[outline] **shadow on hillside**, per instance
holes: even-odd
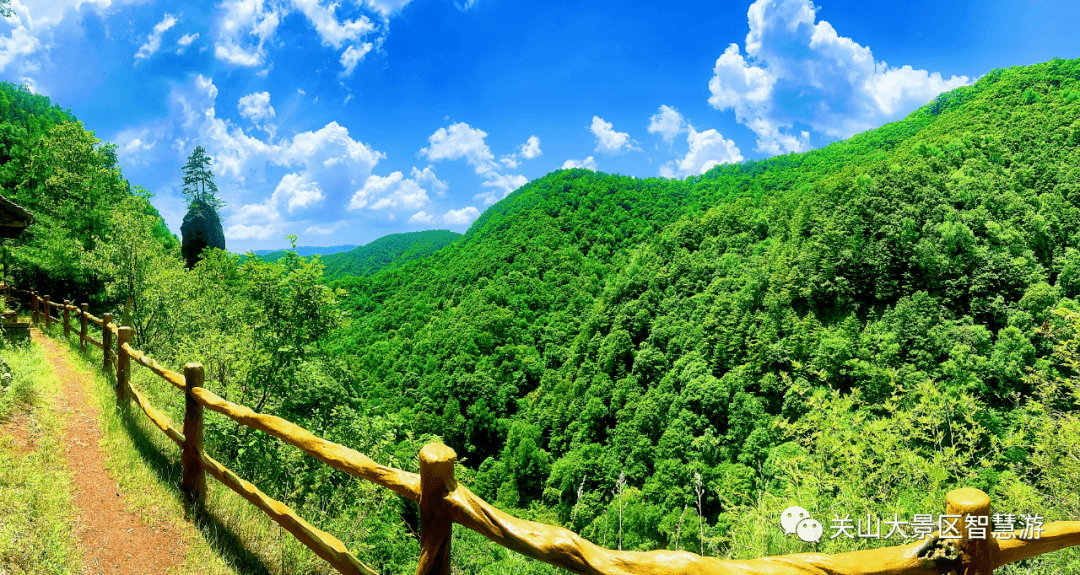
[[[267,566],[223,520],[210,509],[192,509],[188,507],[187,520],[194,522],[206,541],[217,555],[239,575],[271,575]],[[183,467],[178,457],[171,457],[162,452],[143,427],[138,424],[139,418],[146,418],[135,402],[129,402],[126,408],[121,410],[121,422],[139,454],[159,480],[179,502],[184,500],[180,488]],[[91,345],[87,351],[79,351],[78,338],[68,339],[69,349],[94,365],[102,366],[101,351]],[[58,340],[64,340],[62,330],[50,329],[50,336]],[[108,373],[106,379],[111,386],[115,386],[115,373]]]

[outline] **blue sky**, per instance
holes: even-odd
[[[708,2],[441,0],[229,0],[217,3],[141,0],[13,0],[15,16],[0,20],[0,73],[71,109],[100,138],[118,144],[125,177],[155,194],[154,203],[176,234],[184,213],[180,167],[197,144],[213,157],[230,251],[287,247],[286,234],[298,234],[300,245],[364,244],[389,233],[432,229],[463,231],[488,207],[524,183],[559,168],[577,166],[640,177],[687,177],[722,163],[811,149],[899,118],[948,89],[971,82],[991,69],[1080,56],[1080,2],[1036,0],[1001,2],[779,0]]]

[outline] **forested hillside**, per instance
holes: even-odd
[[[363,397],[408,420],[416,431],[438,434],[478,467],[478,491],[509,506],[549,505],[599,541],[611,492],[621,474],[637,492],[641,530],[632,539],[643,548],[669,544],[698,472],[705,490],[703,511],[723,534],[721,515],[734,483],[751,493],[762,486],[771,452],[786,439],[781,423],[800,420],[823,390],[852,394],[873,413],[929,381],[951,398],[973,398],[972,424],[994,436],[1005,437],[1018,401],[1032,393],[1026,368],[1050,369],[1050,343],[1035,332],[1059,305],[1076,310],[1080,220],[1080,62],[1058,62],[990,73],[974,84],[945,94],[901,121],[812,152],[717,168],[689,181],[641,180],[577,170],[558,172],[530,183],[487,211],[461,240],[419,265],[376,276],[352,289],[353,320],[338,338]],[[989,435],[971,457],[970,483],[992,491],[1017,450],[994,459]]]
[[[13,140],[3,170],[5,193],[57,228],[35,232],[14,251],[18,280],[61,297],[86,292],[107,307],[133,295],[138,346],[174,368],[195,360],[207,365],[207,387],[229,399],[288,419],[391,465],[414,469],[418,446],[438,437],[458,451],[463,481],[479,494],[518,515],[564,525],[602,545],[630,549],[681,548],[712,555],[742,557],[808,550],[772,526],[781,509],[798,503],[820,517],[938,512],[947,490],[966,484],[989,491],[998,508],[1064,519],[1080,515],[1080,478],[1068,455],[1080,444],[1075,363],[1080,289],[1080,60],[992,71],[970,86],[945,93],[905,119],[810,152],[722,166],[684,181],[562,169],[530,182],[487,210],[462,237],[445,231],[391,236],[345,253],[307,260],[291,251],[272,263],[214,251],[188,272],[142,193],[130,193],[109,150],[64,115]],[[381,573],[415,572],[417,509],[404,500],[358,484],[256,433],[208,414],[206,444],[211,454],[327,529],[356,534],[347,544]],[[455,554],[463,571],[509,570],[513,559],[468,535],[456,535]],[[74,206],[57,194],[71,175],[95,192]],[[1080,563],[1064,553],[1038,568],[1057,574]],[[867,541],[840,538],[815,549],[830,552],[867,546]],[[182,414],[183,400],[172,394],[153,400]],[[128,206],[97,218],[82,206]],[[73,253],[58,258],[42,247],[62,244]],[[87,158],[74,171],[66,157]]]
[[[446,230],[428,230],[426,231],[387,235],[367,244],[346,252],[334,254],[323,257],[326,278],[332,279],[350,276],[370,276],[384,269],[393,269],[411,261],[426,257],[438,251],[462,235]]]

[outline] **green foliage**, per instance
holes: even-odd
[[[434,253],[461,236],[456,233],[445,230],[429,230],[425,231],[387,235],[365,245],[346,252],[323,256],[326,277],[330,280],[347,276],[370,276],[383,269],[398,267],[408,262],[425,257]],[[286,255],[282,250],[262,257],[269,261],[274,261]]]

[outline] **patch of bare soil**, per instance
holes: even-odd
[[[57,401],[57,408],[66,420],[65,438],[67,459],[75,481],[74,503],[77,510],[76,533],[83,555],[83,575],[154,575],[163,574],[179,567],[183,561],[186,545],[179,530],[167,521],[159,521],[153,526],[145,525],[137,515],[125,510],[124,496],[119,487],[103,466],[103,454],[99,446],[102,435],[98,422],[98,408],[91,398],[89,387],[92,383],[91,374],[77,371],[67,359],[67,351],[60,349],[56,342],[42,335],[38,329],[32,329],[32,336],[43,348],[61,384],[64,396]]]

